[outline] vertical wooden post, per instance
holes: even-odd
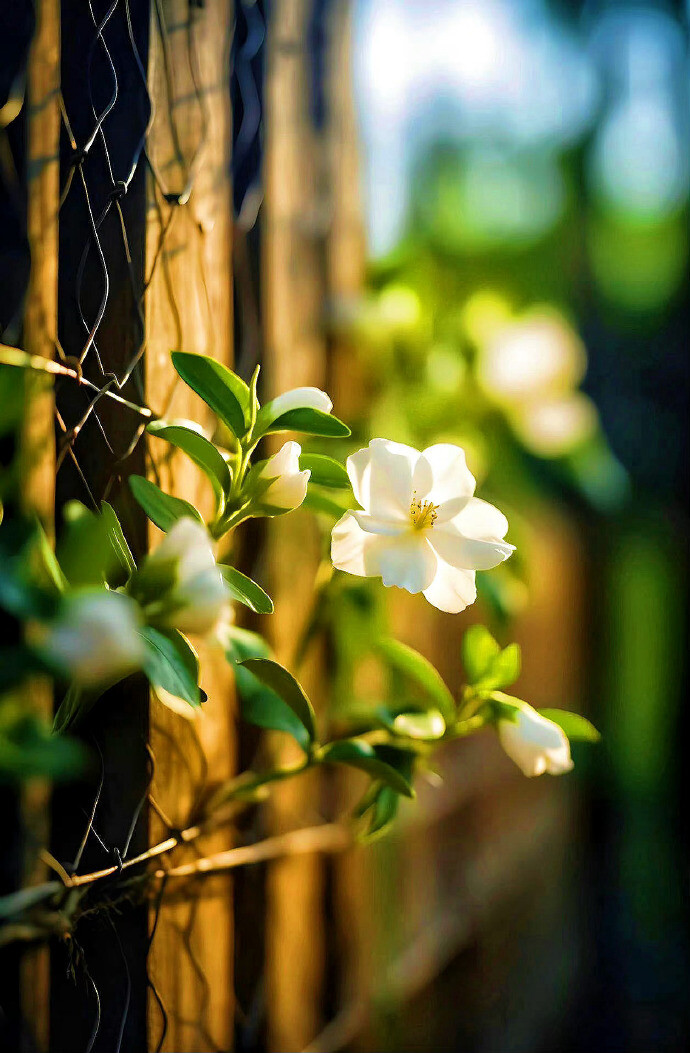
[[[324,272],[324,224],[328,219],[323,191],[324,159],[323,144],[313,126],[309,110],[308,21],[312,5],[304,0],[277,0],[272,6],[267,58],[263,297],[267,372],[271,395],[301,385],[326,386],[326,353],[322,321],[326,276]],[[267,883],[266,959],[269,1049],[289,1050],[304,1049],[321,1024],[323,981],[323,860],[316,856],[282,860],[269,868]],[[314,580],[320,557],[320,541],[316,525],[309,514],[300,512],[271,522],[268,540],[271,591],[277,607],[270,628],[278,660],[294,670],[295,649],[311,607]],[[277,831],[303,821],[313,810],[319,787],[318,775],[283,785],[272,797],[272,822]],[[318,705],[318,658],[312,658],[296,672]]]
[[[24,323],[24,347],[31,354],[53,359],[57,333],[57,289],[60,115],[59,108],[60,66],[60,23],[59,0],[41,0],[36,6],[36,28],[27,70],[27,230],[31,256],[31,268]],[[36,386],[26,417],[22,448],[22,495],[29,509],[39,514],[48,533],[53,530],[55,468],[54,403],[52,388]],[[21,969],[22,1007],[25,1020],[30,1023],[38,1049],[47,1050],[49,1022],[48,998],[49,986],[49,952],[47,946],[39,946],[24,952]],[[48,843],[49,794],[44,784],[27,785],[24,795],[24,821],[39,843]],[[49,721],[52,717],[52,694],[45,684],[34,684],[32,690],[32,702]],[[42,864],[35,865],[25,880],[30,883],[45,879],[45,869]]]
[[[224,0],[210,0],[198,8],[184,0],[169,0],[153,12],[149,69],[150,91],[157,114],[149,139],[149,152],[160,182],[149,176],[148,189],[147,275],[151,275],[146,298],[146,387],[151,407],[167,416],[200,419],[206,408],[174,375],[169,353],[177,349],[211,355],[228,364],[232,364],[232,315],[229,69],[232,5]],[[150,954],[149,973],[169,1017],[164,1049],[180,1053],[232,1046],[234,1005],[232,966],[232,884],[229,875],[207,879],[184,900],[163,904]],[[152,793],[173,823],[185,823],[204,785],[228,778],[234,766],[234,708],[229,669],[221,656],[204,651],[201,655],[208,701],[198,719],[188,722],[152,701],[150,741],[156,760]],[[170,446],[152,439],[150,449],[162,488],[194,501],[200,508],[211,511],[207,484],[193,465],[181,455],[170,457]],[[158,1002],[149,998],[149,1038],[151,1049],[156,1047],[163,1026]],[[202,842],[203,852],[230,847],[230,832],[221,831]],[[157,840],[161,824],[152,816],[150,838]],[[161,535],[151,527],[152,541]]]

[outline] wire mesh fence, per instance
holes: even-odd
[[[136,552],[146,551],[146,524],[124,485],[132,470],[158,476],[160,463],[146,454],[142,437],[148,421],[167,412],[177,390],[173,370],[147,371],[145,355],[150,350],[148,312],[166,315],[167,351],[189,347],[217,354],[219,338],[218,288],[210,288],[208,240],[219,218],[208,209],[226,190],[229,219],[229,143],[218,142],[228,128],[219,117],[230,98],[230,56],[236,17],[243,38],[233,47],[233,90],[244,115],[238,150],[249,184],[256,186],[260,153],[261,99],[257,88],[265,30],[261,5],[240,3],[235,16],[227,5],[191,0],[108,0],[79,5],[40,3],[36,17],[52,22],[52,49],[60,48],[60,87],[57,102],[60,118],[59,244],[57,248],[58,313],[41,319],[45,346],[55,361],[55,506],[57,521],[65,504],[75,498],[97,509],[105,498],[117,504]],[[52,804],[51,864],[71,875],[112,868],[112,886],[100,885],[97,902],[86,894],[54,949],[50,985],[51,1049],[162,1049],[175,1018],[208,1049],[229,1048],[225,1038],[212,1035],[209,982],[194,937],[199,907],[198,887],[189,884],[169,925],[178,932],[175,953],[186,957],[193,988],[183,1005],[170,1005],[157,984],[148,956],[157,930],[166,882],[158,882],[151,918],[142,880],[122,881],[123,869],[148,847],[148,816],[174,838],[203,794],[209,778],[209,761],[199,735],[191,726],[175,738],[159,719],[149,730],[145,685],[130,682],[124,690],[112,691],[82,732],[97,759],[95,779],[56,791]],[[15,279],[3,296],[3,336],[9,343],[22,343],[21,319],[29,274],[25,188],[33,178],[14,163],[26,159],[13,141],[24,136],[33,100],[23,97],[33,21],[28,11],[19,42],[14,34],[5,43],[15,54],[5,90],[17,113],[4,110],[3,175],[17,246],[8,246],[7,267]],[[153,740],[175,754],[185,778],[189,815],[169,817],[154,785],[157,777]],[[190,331],[187,282],[181,282],[175,256],[183,258],[203,325]],[[21,1042],[31,1049],[33,1021],[24,1026]],[[258,300],[247,273],[243,296]],[[147,1026],[147,988],[155,1009]]]

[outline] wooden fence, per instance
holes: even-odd
[[[564,788],[520,782],[489,737],[450,748],[443,756],[444,786],[420,790],[420,800],[385,843],[331,857],[314,853],[257,865],[241,875],[208,877],[150,909],[125,905],[66,945],[27,954],[23,966],[24,1009],[37,1048],[55,1050],[267,1050],[432,1049],[459,1032],[458,1015],[478,1030],[490,1008],[483,1003],[482,975],[500,993],[512,986],[523,994],[523,1027],[536,1027],[548,1010],[534,971],[524,971],[517,954],[526,937],[505,921],[521,915],[547,970],[554,945],[533,935],[552,930],[564,892],[564,854],[573,813]],[[179,348],[233,361],[233,244],[229,63],[234,17],[224,0],[79,5],[37,0],[38,27],[28,72],[28,230],[32,248],[32,276],[25,323],[25,347],[46,357],[79,355],[98,320],[82,369],[99,386],[106,373],[129,377],[120,394],[141,394],[158,413],[197,414],[201,404],[176,384],[168,353]],[[264,203],[259,221],[264,382],[271,392],[306,383],[331,390],[341,417],[357,410],[355,348],[327,334],[323,313],[330,300],[358,292],[364,280],[364,245],[357,187],[356,125],[349,70],[348,4],[332,4],[327,42],[326,119],[314,124],[309,33],[315,8],[306,0],[273,0],[266,48]],[[190,725],[147,700],[144,688],[109,691],[84,731],[102,753],[102,778],[54,793],[51,808],[51,850],[58,859],[72,859],[97,795],[97,836],[109,852],[128,841],[132,852],[158,840],[162,820],[182,827],[203,790],[228,776],[257,740],[253,730],[238,732],[231,677],[223,663],[208,655],[204,718]],[[125,489],[128,473],[146,471],[173,492],[204,501],[198,473],[156,443],[137,442],[143,423],[119,404],[64,383],[51,406],[42,397],[31,416],[32,441],[43,435],[44,449],[27,494],[47,516],[73,498],[108,497],[118,505],[139,552],[145,551],[151,534]],[[582,554],[574,532],[554,510],[542,509],[534,602],[517,629],[528,658],[521,685],[536,704],[578,696]],[[247,558],[263,566],[277,609],[270,629],[278,658],[289,663],[308,609],[320,545],[315,524],[306,511],[279,522],[247,545]],[[452,686],[458,684],[460,619],[447,619],[407,596],[392,604],[398,635],[429,655]],[[312,778],[280,788],[261,823],[263,833],[278,833],[334,813],[341,788]],[[325,658],[316,650],[300,674],[318,703]],[[45,822],[46,800],[36,794],[25,802],[32,826]],[[231,847],[234,835],[225,829],[204,841],[204,852]],[[91,838],[83,861],[103,866],[104,848]],[[101,1026],[92,1042],[98,989]],[[450,1000],[439,975],[459,986]]]

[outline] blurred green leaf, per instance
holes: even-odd
[[[78,777],[86,768],[88,761],[88,752],[80,742],[64,737],[53,735],[49,725],[37,715],[27,711],[16,702],[8,702],[0,706],[0,780],[22,781],[34,777],[45,777],[59,782]]]
[[[467,630],[463,638],[462,649],[463,663],[470,682],[473,686],[485,690],[499,689],[510,685],[519,677],[521,666],[521,653],[519,645],[514,643],[502,649],[484,626],[474,625]]]
[[[601,740],[601,735],[591,722],[581,715],[554,708],[542,708],[537,711],[541,716],[557,724],[565,733],[569,740],[595,742]]]
[[[249,419],[251,398],[249,389],[245,382],[223,364],[208,356],[173,351],[171,358],[175,369],[184,382],[190,386],[230,429],[238,439],[246,435]]]
[[[394,639],[390,638],[381,640],[376,644],[376,650],[390,667],[415,681],[436,705],[447,723],[453,722],[455,715],[455,703],[452,695],[434,666],[416,650]]]
[[[155,421],[146,428],[149,433],[165,440],[188,455],[209,479],[213,489],[218,513],[222,513],[226,497],[231,489],[232,479],[229,467],[217,447],[194,427],[190,427],[188,422],[177,422]]]
[[[324,487],[340,489],[348,489],[351,484],[345,467],[337,461],[327,456],[310,453],[301,453],[299,460],[300,470],[308,469],[311,473],[310,482]]]
[[[185,500],[166,494],[152,482],[140,475],[132,475],[129,480],[130,487],[135,498],[151,521],[162,530],[167,532],[179,519],[189,516],[201,522],[203,518],[194,506]]]
[[[109,538],[109,525],[103,517],[87,508],[79,501],[70,501],[63,509],[63,528],[59,535],[56,551],[57,561],[71,587],[78,587],[92,585],[100,585],[109,580],[111,574],[118,565],[118,558]]]
[[[469,681],[473,684],[480,680],[490,666],[495,657],[500,653],[500,647],[497,642],[483,625],[471,625],[465,633],[462,642],[462,661]]]
[[[385,752],[383,747],[373,746],[364,739],[354,738],[335,741],[324,746],[320,755],[323,763],[340,763],[363,770],[372,777],[382,782],[398,793],[408,797],[415,797],[411,781],[411,769],[409,774],[403,770],[403,764],[397,763],[401,758],[394,753]]]
[[[304,727],[311,743],[316,740],[316,727],[314,710],[305,692],[295,678],[283,667],[273,660],[266,658],[250,658],[244,660],[240,663],[243,668],[252,673],[264,684],[276,693],[295,715]]]
[[[270,597],[256,582],[233,567],[219,564],[219,568],[228,587],[234,598],[248,607],[257,614],[271,614],[274,609],[273,601]]]

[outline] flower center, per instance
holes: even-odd
[[[429,501],[423,501],[415,495],[418,493],[414,490],[410,506],[410,515],[414,528],[418,530],[433,526],[437,518],[437,510],[438,506]]]

